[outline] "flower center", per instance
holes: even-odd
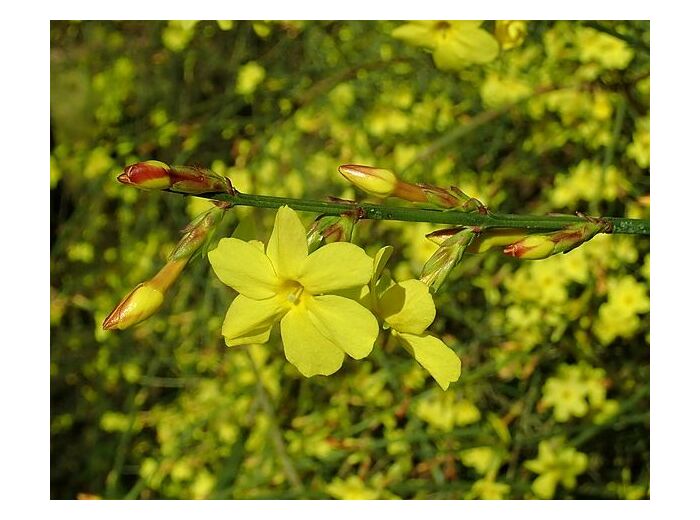
[[[283,293],[284,297],[287,302],[293,305],[297,305],[299,303],[304,292],[304,288],[301,284],[297,282],[292,280],[284,281],[283,288]]]

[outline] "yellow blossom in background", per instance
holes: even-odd
[[[609,281],[608,300],[600,306],[597,319],[594,324],[593,331],[604,345],[608,345],[618,337],[627,338],[636,332],[642,324],[638,315],[647,313],[650,308],[648,289],[646,285],[629,275],[619,278],[614,278]]]
[[[498,451],[493,448],[485,446],[466,449],[460,453],[460,459],[463,465],[474,468],[479,473],[483,475],[488,473],[490,471],[497,471],[501,464],[502,458]]]
[[[650,123],[648,115],[647,117],[638,119],[635,122],[636,131],[634,135],[633,142],[629,144],[626,150],[626,154],[636,162],[640,168],[648,168],[650,163]]]
[[[584,160],[574,167],[567,173],[556,174],[554,188],[550,193],[550,199],[557,208],[573,207],[579,200],[592,201],[598,199],[611,201],[621,197],[629,191],[629,182],[618,168],[611,165],[605,169],[599,164]]]
[[[331,483],[326,486],[326,492],[335,498],[345,500],[374,500],[378,499],[380,495],[379,491],[373,489],[367,486],[361,478],[354,474],[345,480],[338,478],[334,479]]]
[[[253,93],[264,79],[266,75],[266,71],[262,66],[255,62],[251,61],[242,66],[238,74],[236,86],[236,92],[242,95],[248,95]]]
[[[508,484],[502,483],[487,479],[480,479],[475,481],[469,493],[466,498],[471,499],[475,498],[485,500],[502,500],[507,497],[511,487]]]
[[[565,422],[574,417],[582,417],[592,410],[602,409],[606,401],[606,389],[604,381],[605,373],[602,369],[593,368],[585,363],[580,363],[576,365],[560,365],[556,376],[548,378],[543,388],[543,397],[540,404],[546,408],[554,407],[554,417],[557,422]]]
[[[442,70],[460,70],[472,64],[484,64],[494,60],[499,52],[499,45],[497,40],[488,32],[480,28],[481,21],[461,20],[463,21],[411,21],[395,29],[392,34],[396,38],[413,45],[425,48],[431,51],[436,66]]]
[[[162,39],[165,46],[174,52],[180,52],[185,49],[194,35],[194,30],[199,21],[195,20],[172,20],[168,22],[168,27],[165,28],[162,33]]]
[[[501,46],[501,50],[509,50],[519,46],[522,44],[527,34],[527,22],[518,20],[497,20],[495,23],[495,36]]]
[[[567,446],[562,438],[555,438],[550,440],[540,441],[538,448],[538,455],[536,459],[525,461],[524,466],[531,471],[540,475],[532,482],[532,490],[538,498],[551,499],[554,495],[559,484],[570,490],[576,485],[576,477],[585,471],[588,465],[588,457],[583,453],[578,452],[572,447]]]
[[[514,103],[532,94],[532,88],[524,81],[512,78],[503,78],[495,73],[490,73],[480,87],[480,94],[485,106],[491,108],[495,108]]]
[[[306,377],[332,374],[341,367],[345,353],[358,360],[369,355],[378,333],[377,323],[372,313],[353,300],[333,294],[341,289],[358,288],[366,284],[372,275],[372,261],[358,246],[344,242],[328,244],[309,255],[304,227],[294,211],[285,206],[278,210],[273,230],[266,250],[260,242],[247,242],[234,238],[224,238],[209,254],[210,263],[220,280],[240,293],[231,305],[224,320],[222,331],[228,346],[267,342],[274,322],[281,321],[281,332],[286,357]]]
[[[424,421],[436,429],[443,431],[451,431],[457,426],[463,426],[478,422],[481,418],[481,413],[473,402],[461,396],[456,396],[454,392],[444,392],[446,393],[436,394],[420,399],[417,404],[415,411],[417,417]]]
[[[585,63],[590,62],[595,62],[608,69],[623,69],[628,66],[634,55],[632,51],[625,42],[615,37],[589,27],[582,27],[577,29],[577,42],[580,55],[580,60]]]

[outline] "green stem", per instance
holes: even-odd
[[[237,193],[232,195],[227,193],[214,193],[198,195],[201,197],[228,202],[235,206],[248,206],[274,209],[286,205],[295,210],[320,214],[340,215],[349,211],[359,211],[361,219],[390,220],[443,224],[455,226],[479,226],[484,229],[493,228],[515,228],[533,231],[556,231],[571,223],[581,222],[582,217],[565,215],[551,215],[545,216],[502,214],[494,213],[487,214],[471,213],[460,211],[410,207],[392,207],[366,203],[344,202],[331,202]],[[650,222],[647,220],[616,217],[605,217],[612,225],[611,233],[650,235]]]

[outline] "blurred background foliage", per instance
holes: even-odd
[[[495,253],[466,257],[436,297],[438,317],[432,328],[462,357],[462,378],[445,393],[398,345],[380,343],[366,361],[347,360],[336,376],[305,379],[283,357],[279,338],[264,346],[226,349],[219,331],[232,295],[200,258],[190,264],[159,314],[132,330],[111,334],[101,330],[102,320],[126,292],[158,271],[188,221],[210,204],[200,199],[138,191],[119,185],[114,178],[124,165],[147,159],[209,167],[228,176],[240,191],[305,198],[359,197],[336,172],[338,164],[357,163],[392,168],[407,180],[458,186],[498,211],[520,213],[573,212],[647,218],[649,210],[649,22],[573,22],[483,23],[481,40],[498,39],[497,56],[471,49],[477,58],[447,68],[437,46],[398,33],[399,22],[199,21],[51,23],[51,496],[62,498],[646,498],[649,493],[649,239],[635,236],[600,236],[568,255],[522,263]],[[423,238],[435,225],[362,221],[354,239],[371,254],[387,243],[398,249],[389,265],[395,280],[415,277],[435,246]],[[272,225],[273,211],[236,209],[247,234],[266,240]],[[449,38],[449,24],[436,27],[435,37]],[[230,214],[221,233],[230,235],[236,223]]]

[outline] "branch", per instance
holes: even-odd
[[[239,193],[214,192],[197,195],[201,197],[228,203],[234,206],[248,206],[273,209],[286,205],[298,211],[332,215],[340,215],[350,212],[356,212],[360,218],[378,220],[388,220],[442,224],[456,226],[478,226],[483,229],[504,228],[514,228],[532,231],[556,231],[572,223],[580,223],[584,217],[563,215],[549,215],[545,216],[490,213],[486,214],[464,212],[464,211],[378,205],[366,203],[319,201]],[[634,219],[618,217],[603,217],[612,224],[609,233],[650,235],[650,220]]]

